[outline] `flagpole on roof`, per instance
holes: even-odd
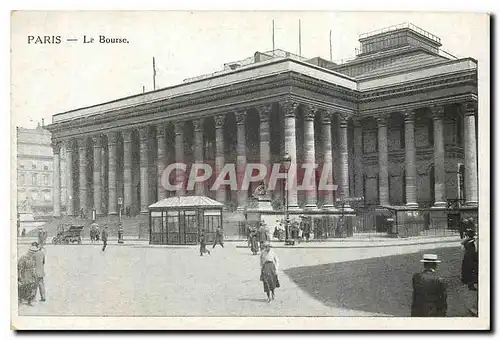
[[[155,58],[153,55],[153,90],[156,90],[156,73],[155,62]]]
[[[273,55],[274,57],[275,43],[275,29],[274,18],[272,21],[272,47]]]
[[[301,21],[299,18],[299,33],[298,31],[299,35],[299,54],[300,58],[302,56],[301,53]]]

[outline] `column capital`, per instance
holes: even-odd
[[[118,137],[118,133],[113,131],[112,132],[108,132],[107,135],[108,145],[115,145],[117,143]]]
[[[235,111],[236,124],[239,125],[241,125],[245,123],[246,114],[246,110],[238,110],[240,111]]]
[[[184,127],[185,123],[182,121],[180,122],[176,122],[174,126],[175,134],[176,135],[183,135],[184,131]]]
[[[61,146],[61,142],[57,140],[53,140],[52,139],[51,144],[53,151],[54,154],[59,154],[60,152]]]
[[[85,149],[87,145],[87,137],[79,137],[81,138],[77,138],[76,141],[79,149]]]
[[[389,115],[386,113],[381,113],[376,116],[376,118],[378,127],[382,127],[387,126],[387,122]]]
[[[444,106],[440,105],[434,105],[430,107],[431,116],[432,115],[434,119],[442,119],[444,115]]]
[[[331,121],[333,116],[333,112],[330,110],[320,110],[319,109],[321,122],[323,125],[327,125],[331,124]]]
[[[64,139],[63,144],[66,150],[66,152],[71,152],[72,149],[74,145],[74,139],[70,138],[65,140]]]
[[[347,122],[350,117],[352,117],[352,113],[338,111],[336,112],[339,119],[339,124],[340,126],[347,125]]]
[[[311,121],[313,121],[317,112],[318,112],[318,108],[314,107],[310,105],[303,105],[303,110],[304,120]]]
[[[296,111],[299,105],[297,102],[290,100],[284,100],[280,102],[279,103],[279,104],[282,108],[285,114],[285,116],[291,116],[295,117],[296,113]]]
[[[268,121],[269,119],[269,115],[272,109],[272,104],[263,104],[256,107],[256,108],[259,114],[259,117],[261,122]]]
[[[460,104],[460,106],[462,113],[466,116],[471,115],[475,115],[477,112],[477,101],[468,101]]]
[[[102,147],[102,135],[98,134],[100,135],[94,135],[90,138],[92,138],[93,146],[94,148],[98,148]]]
[[[148,139],[149,135],[149,130],[147,126],[143,126],[138,129],[139,133],[139,139],[142,141],[144,141]]]
[[[165,137],[166,124],[158,124],[156,127],[156,138],[161,138]]]
[[[226,115],[225,114],[221,114],[221,115],[214,116],[214,120],[216,129],[219,129],[223,127],[225,122]]]
[[[129,144],[132,140],[133,132],[132,130],[123,130],[125,131],[121,131],[121,132],[123,139],[124,142],[129,142]]]
[[[192,121],[194,130],[196,132],[202,132],[203,130],[203,118],[199,119],[197,119]]]
[[[352,117],[353,125],[353,126],[358,128],[363,126],[362,125],[363,117],[359,116],[354,116]]]
[[[407,109],[409,110],[405,110],[401,111],[402,116],[403,115],[405,122],[413,122],[415,118],[415,110],[411,109]]]

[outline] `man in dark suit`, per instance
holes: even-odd
[[[102,239],[103,243],[102,252],[104,252],[106,248],[107,244],[108,236],[108,232],[106,224],[102,232]]]
[[[435,271],[439,262],[437,255],[433,254],[424,254],[422,260],[419,260],[424,264],[424,268],[423,272],[414,274],[412,279],[413,293],[411,312],[411,317],[445,317],[447,310],[447,283],[435,273]]]

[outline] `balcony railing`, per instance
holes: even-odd
[[[223,64],[223,70],[217,71],[211,73],[189,78],[183,80],[184,83],[199,80],[204,79],[220,74],[226,73],[229,71],[234,70],[247,65],[256,64],[265,61],[273,59],[280,59],[287,58],[300,61],[304,61],[309,58],[302,57],[293,53],[289,52],[279,49],[263,52],[258,52],[260,57],[258,61],[256,61],[255,55],[244,59]]]
[[[396,30],[407,28],[412,30],[438,43],[442,43],[441,42],[440,38],[434,35],[429,32],[424,30],[419,27],[407,22],[404,23],[387,27],[381,29],[360,34],[358,39],[361,39],[380,34]]]

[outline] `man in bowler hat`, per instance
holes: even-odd
[[[424,254],[420,262],[422,262],[424,266],[424,270],[422,272],[414,274],[412,279],[413,291],[411,310],[411,317],[445,317],[447,310],[447,283],[440,277],[436,273],[437,264],[441,262],[436,254]]]

